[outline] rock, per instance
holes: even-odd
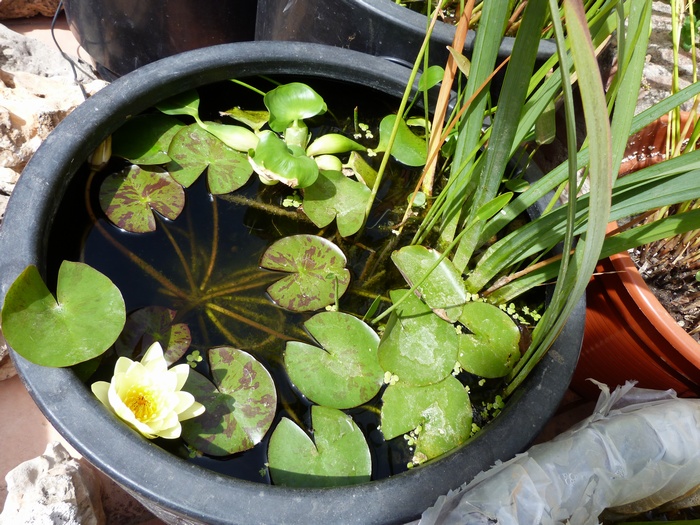
[[[6,342],[3,337],[1,327],[0,328],[0,381],[10,378],[17,374],[9,354],[9,350]],[[1,197],[0,198],[0,217],[2,216]]]
[[[104,525],[106,521],[100,498],[100,486],[92,467],[73,458],[57,441],[48,445],[43,455],[23,463],[8,473],[6,477],[8,494],[3,511],[0,515],[0,525]]]
[[[60,0],[0,0],[0,20],[7,19],[29,17],[37,15],[50,16],[54,16]]]

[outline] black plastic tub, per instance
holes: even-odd
[[[440,496],[472,479],[479,472],[526,449],[554,413],[569,384],[577,360],[583,335],[585,308],[583,299],[551,350],[526,381],[508,401],[505,409],[472,440],[450,453],[427,464],[388,478],[350,487],[325,489],[294,489],[249,482],[217,474],[182,460],[137,434],[112,416],[71,370],[36,366],[12,352],[16,367],[29,392],[51,423],[85,458],[125,488],[167,523],[226,524],[277,523],[293,524],[404,523],[416,518]],[[69,197],[65,191],[93,150],[131,116],[150,108],[163,99],[186,90],[235,77],[290,75],[311,82],[322,79],[341,82],[350,89],[363,86],[398,98],[409,76],[405,68],[362,53],[313,44],[261,42],[221,45],[193,51],[153,63],[121,77],[81,105],[55,129],[28,164],[11,197],[0,231],[0,303],[15,277],[32,263],[46,276],[52,226],[62,200]],[[81,232],[67,231],[61,235],[76,236]]]

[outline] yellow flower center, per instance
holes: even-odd
[[[124,399],[125,404],[139,421],[144,422],[148,421],[158,411],[157,400],[152,390],[141,386],[135,386],[128,391]]]

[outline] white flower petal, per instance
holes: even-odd
[[[166,429],[159,430],[157,434],[160,437],[167,439],[175,439],[180,437],[182,428],[179,422],[177,425]]]
[[[94,394],[99,400],[104,405],[111,409],[108,393],[110,388],[110,383],[103,381],[99,381],[91,384],[91,389]]]
[[[190,407],[178,414],[179,421],[184,421],[200,415],[205,412],[205,407],[200,403],[195,401]]]
[[[134,364],[134,361],[125,357],[119,357],[115,365],[115,375],[120,374],[126,373],[130,367]]]
[[[189,375],[189,372],[191,369],[190,365],[186,364],[180,364],[182,365],[177,365],[171,368],[169,372],[172,374],[176,375],[178,381],[177,382],[176,390],[181,390],[183,387]]]
[[[165,361],[163,351],[160,343],[155,342],[149,347],[141,361],[141,363],[150,370],[154,372],[158,372],[167,370],[167,362]]]

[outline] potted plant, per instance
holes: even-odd
[[[589,154],[592,183],[591,201],[581,203],[579,211],[587,236],[570,260],[565,246],[559,283],[517,366],[514,352],[507,352],[500,364],[508,378],[501,393],[507,397],[505,407],[491,405],[502,412],[480,432],[454,450],[406,472],[368,483],[324,489],[266,486],[222,476],[190,464],[150,442],[113,417],[87,389],[73,370],[41,367],[17,356],[17,367],[35,398],[57,427],[90,460],[132,492],[162,508],[157,513],[173,521],[179,516],[205,523],[220,523],[262,521],[306,522],[321,521],[391,522],[413,519],[439,495],[455,487],[495,461],[525,447],[555,407],[568,382],[578,343],[562,343],[568,332],[562,331],[570,313],[576,310],[599,253],[608,216],[610,161],[607,151],[611,143],[601,85],[587,33],[589,29],[576,4],[568,4],[568,28],[576,51],[573,57],[579,73],[587,121],[591,125],[591,115],[597,115],[591,146],[570,161],[570,169],[563,165],[531,185],[509,204],[508,197],[498,196],[509,159],[522,139],[530,135],[542,103],[545,108],[560,89],[568,84],[566,73],[544,80],[544,75],[505,85],[511,92],[498,109],[504,117],[495,116],[492,127],[481,135],[486,96],[483,90],[491,74],[500,37],[483,31],[476,49],[483,49],[472,61],[473,86],[459,95],[472,104],[458,106],[469,110],[461,125],[456,156],[452,156],[453,184],[466,181],[463,174],[479,173],[485,183],[472,198],[471,207],[461,205],[468,192],[459,189],[454,196],[437,201],[444,191],[438,192],[430,210],[438,210],[446,225],[463,210],[476,215],[456,221],[470,227],[442,230],[442,253],[450,253],[453,269],[470,267],[468,285],[482,279],[490,285],[501,275],[498,269],[511,264],[496,259],[515,252],[515,261],[527,250],[543,254],[564,237],[570,246],[575,226],[565,207],[548,211],[487,248],[474,266],[466,262],[470,246],[486,244],[503,225],[516,224],[513,220],[543,195],[567,179],[567,172],[575,176],[577,160],[584,164]],[[69,244],[61,239],[62,230],[51,232],[51,222],[58,223],[64,210],[78,209],[69,201],[84,203],[85,182],[80,180],[91,171],[85,163],[109,136],[117,133],[130,118],[158,105],[161,113],[183,114],[196,121],[182,133],[202,137],[199,127],[218,138],[231,133],[249,138],[252,132],[233,131],[228,124],[216,123],[199,115],[199,98],[184,97],[192,88],[217,92],[232,78],[254,87],[251,80],[262,74],[286,82],[304,80],[322,86],[321,77],[335,82],[351,82],[353,91],[363,85],[403,99],[399,112],[401,116],[411,93],[405,94],[405,86],[412,86],[417,67],[412,72],[375,58],[343,50],[298,44],[255,43],[216,47],[192,52],[145,67],[121,79],[83,105],[62,124],[63,132],[52,135],[34,159],[12,198],[2,230],[3,262],[2,298],[14,295],[13,287],[37,281],[24,278],[33,272],[26,267],[35,264],[53,287],[56,280],[58,289],[69,293],[82,287],[62,284],[58,262]],[[449,320],[434,321],[436,309],[449,318],[467,302],[436,300],[426,280],[435,275],[451,279],[450,290],[460,292],[462,278],[453,279],[455,272],[438,251],[422,251],[420,241],[395,258],[407,281],[403,291],[392,295],[393,307],[386,303],[374,319],[388,318],[383,336],[390,362],[396,356],[391,350],[392,333],[401,335],[414,317],[424,317],[456,336],[455,328]],[[514,79],[523,79],[522,71],[533,67],[538,40],[528,24],[543,24],[545,5],[533,3],[523,19],[525,30],[516,42],[512,73]],[[267,179],[278,173],[274,166],[266,161],[261,145],[279,144],[269,131],[247,147],[251,165]],[[11,343],[22,330],[11,329],[23,315],[25,304],[30,311],[36,303],[17,303],[7,299],[3,308],[4,329]],[[416,385],[410,371],[395,374],[397,364],[383,367],[387,383],[382,395]],[[296,117],[282,125],[272,108],[264,120],[274,132],[276,128],[293,138],[305,132]],[[619,97],[613,126],[626,135],[633,109],[627,97]],[[650,12],[647,6],[632,7],[628,28],[638,38],[645,33],[637,31]],[[483,23],[502,28],[506,10],[503,5],[487,9]],[[532,285],[516,279],[507,287],[499,287],[501,296],[511,297]],[[493,137],[485,155],[480,156],[470,169],[471,153],[484,137]],[[304,159],[316,156],[288,145],[281,153],[298,152],[289,163],[309,165]],[[640,79],[623,74],[616,89],[623,93],[634,88]],[[342,278],[332,278],[330,310],[337,305]],[[167,157],[179,163],[170,170],[176,172],[187,166],[170,150],[175,137],[169,137]],[[405,258],[412,262],[412,251],[418,251],[419,267],[427,260],[430,271],[411,269]],[[636,53],[622,61],[638,66],[643,62],[643,39]],[[312,208],[311,182],[300,190],[308,212]],[[176,418],[174,427],[158,426],[154,435],[172,436],[171,429],[180,428]],[[46,218],[27,225],[25,213],[31,210]],[[94,311],[94,294],[87,293],[90,302],[68,301]],[[401,317],[400,303],[406,309],[411,302],[420,312]],[[397,136],[402,120],[393,117],[390,135]],[[407,437],[417,443],[423,434],[415,426]],[[420,288],[425,303],[406,291]],[[102,336],[101,330],[89,329],[78,333]],[[134,398],[136,414],[143,406],[140,398]],[[115,379],[126,362],[117,360]],[[595,36],[601,38],[613,28],[611,24]],[[567,92],[567,114],[573,114],[571,100]],[[296,450],[281,455],[283,460],[294,457]],[[440,207],[439,202],[453,203],[454,209]],[[104,402],[103,386],[94,391]],[[56,359],[67,358],[66,352],[53,353]],[[480,352],[463,352],[462,365],[468,361],[467,355]],[[422,185],[423,193],[429,196],[431,185]],[[439,425],[434,428],[438,435],[448,427]],[[522,111],[527,96],[533,105]],[[477,334],[480,330],[475,326],[465,336]],[[553,372],[561,366],[565,371],[561,377]],[[417,199],[417,191],[410,189],[411,200]],[[345,472],[337,477],[346,482],[349,476]],[[61,195],[64,204],[60,207],[55,195]],[[219,408],[209,405],[208,411],[215,414]],[[162,153],[159,145],[152,153]],[[524,410],[534,405],[534,413]],[[209,178],[210,187],[217,181]],[[484,301],[471,302],[488,306]],[[638,181],[638,187],[649,188]]]

